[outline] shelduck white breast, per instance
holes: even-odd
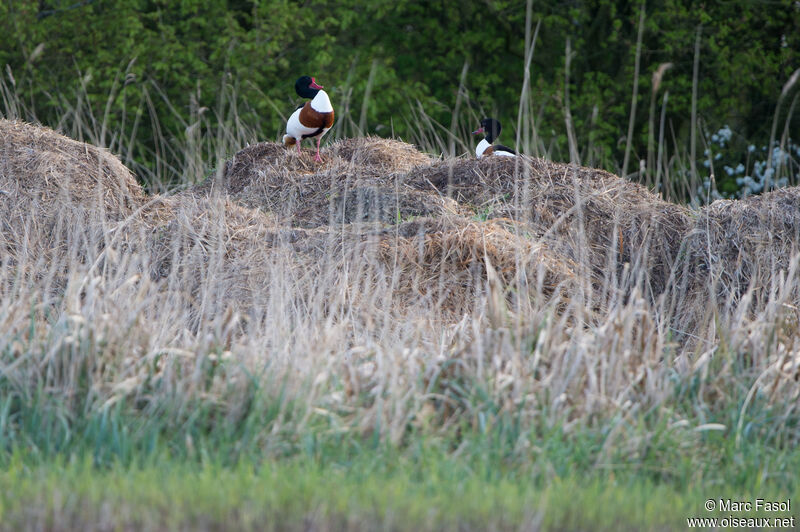
[[[300,143],[307,138],[317,138],[317,148],[315,160],[321,161],[319,150],[322,136],[330,129],[334,121],[334,111],[329,98],[322,86],[318,85],[313,77],[303,75],[295,84],[295,89],[298,95],[304,98],[308,98],[311,100],[296,109],[287,122],[286,133],[283,137],[283,142],[285,146],[297,145],[298,153],[300,153]]]
[[[501,144],[494,145],[493,142],[499,135],[501,130],[501,126],[500,122],[492,118],[484,118],[480,124],[481,127],[472,134],[486,133],[485,138],[477,145],[475,153],[478,158],[491,155],[509,156],[512,157],[516,156],[516,152],[512,149]]]

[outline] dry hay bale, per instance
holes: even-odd
[[[334,223],[348,223],[368,221],[393,224],[411,217],[430,216],[459,212],[459,207],[454,201],[434,191],[419,191],[402,185],[402,176],[379,169],[382,160],[391,161],[393,156],[397,156],[397,166],[409,165],[418,160],[419,152],[407,153],[410,147],[400,142],[377,139],[364,143],[361,138],[337,142],[336,149],[355,158],[371,157],[375,166],[357,166],[326,151],[324,164],[299,168],[291,162],[299,158],[279,144],[263,143],[244,149],[227,163],[219,190],[226,192],[231,198],[242,205],[273,214],[289,225],[301,227],[317,227]],[[212,180],[192,190],[196,194],[207,194],[215,189]],[[359,154],[373,154],[368,157]]]
[[[426,167],[415,168],[408,172],[405,181],[409,185],[422,190],[433,188],[452,197],[460,203],[469,204],[477,210],[514,190],[514,181],[511,177],[515,174],[514,166],[501,164],[510,161],[523,161],[516,158],[487,157],[482,159],[464,158],[449,159],[436,162]]]
[[[293,220],[298,213],[307,209],[308,205],[320,203],[320,198],[326,197],[334,183],[348,178],[342,175],[327,173],[314,174],[310,173],[300,173],[284,168],[274,168],[269,171],[263,171],[251,176],[250,182],[245,183],[243,179],[237,192],[229,192],[228,197],[240,204],[249,208],[259,209],[265,213],[269,213],[291,225],[304,225],[301,220],[297,221]]]
[[[239,194],[253,183],[275,174],[283,174],[290,173],[299,175],[313,173],[318,165],[314,160],[313,153],[308,150],[303,150],[299,155],[294,147],[288,148],[281,143],[271,142],[261,142],[244,148],[235,154],[230,160],[226,161],[220,176],[213,175],[193,190],[199,193],[207,193],[213,188],[234,196]]]
[[[435,194],[408,189],[398,185],[398,176],[392,172],[405,171],[430,162],[429,156],[419,152],[413,146],[394,140],[369,137],[341,140],[323,150],[323,163],[314,163],[312,150],[304,150],[301,156],[280,144],[264,142],[243,149],[227,162],[221,176],[214,176],[192,191],[198,194],[207,194],[213,190],[222,191],[243,205],[274,214],[292,225],[303,227],[317,227],[331,223],[371,221],[393,224],[413,216],[425,216],[458,211],[457,205],[451,200]]]
[[[243,207],[221,196],[201,197],[187,193],[166,198],[143,217],[148,229],[143,252],[151,280],[162,283],[164,289],[179,297],[192,323],[199,324],[202,320],[224,312],[231,308],[246,312],[251,311],[268,297],[272,273],[277,269],[285,274],[300,271],[299,278],[314,260],[311,255],[296,250],[293,246],[309,236],[304,230],[288,228],[277,224],[274,219],[258,210]]]
[[[144,192],[130,171],[113,155],[106,150],[67,138],[48,128],[0,118],[0,244],[5,255],[17,264],[39,261],[55,265],[68,249],[73,253],[71,260],[83,260],[91,249],[103,246],[106,226],[129,217],[145,200]]]
[[[723,307],[736,305],[747,290],[752,290],[751,310],[756,311],[763,307],[772,290],[777,290],[781,280],[792,270],[792,262],[800,251],[800,187],[791,187],[740,200],[718,200],[700,210],[686,234],[682,262],[678,268],[678,285],[687,295],[697,297],[695,314],[702,314],[709,308],[707,302],[713,298]],[[800,303],[800,295],[794,292],[793,303]],[[692,320],[697,320],[698,316],[692,315]]]
[[[143,213],[143,218],[152,236],[149,240],[153,260],[151,274],[154,279],[167,277],[172,270],[174,261],[185,261],[189,255],[195,254],[200,263],[207,264],[210,257],[215,256],[223,260],[236,262],[245,257],[285,245],[290,245],[306,235],[302,229],[287,228],[279,224],[271,217],[258,210],[244,207],[221,196],[200,197],[185,193],[165,198],[150,210]],[[233,267],[243,273],[249,273],[253,264],[246,263]]]
[[[314,227],[326,223],[329,217],[328,197],[335,196],[342,182],[348,181],[348,176],[333,172],[310,173],[296,172],[291,169],[259,163],[239,173],[236,181],[231,181],[232,188],[227,189],[225,196],[242,206],[252,209],[257,209],[281,221],[287,225],[303,227]],[[215,190],[204,185],[190,191],[197,196],[217,195]]]
[[[323,160],[320,164],[314,160],[314,149],[303,149],[299,155],[294,147],[286,147],[282,144],[273,142],[263,142],[245,147],[227,161],[219,177],[213,176],[195,188],[200,192],[206,192],[215,187],[233,196],[237,195],[254,183],[266,179],[272,174],[287,174],[298,175],[329,172],[361,175],[365,173],[385,175],[394,172],[406,172],[415,167],[430,164],[430,157],[418,151],[411,145],[395,140],[372,137],[339,140],[321,151]]]
[[[414,220],[381,232],[378,239],[380,257],[385,265],[399,269],[397,295],[407,305],[413,306],[422,301],[433,302],[446,314],[458,317],[469,311],[475,296],[485,288],[488,278],[486,260],[490,263],[505,288],[514,284],[515,290],[508,291],[508,297],[522,297],[516,304],[529,305],[530,299],[542,295],[548,298],[561,289],[571,292],[578,288],[577,264],[555,254],[544,244],[533,241],[518,233],[525,228],[508,220],[479,221],[457,216]]]
[[[67,201],[73,205],[91,208],[101,205],[112,219],[124,217],[144,201],[144,192],[132,174],[113,154],[106,150],[70,139],[48,128],[0,118],[0,188],[4,194],[31,200],[42,210],[48,211],[55,208],[55,203]]]
[[[471,205],[474,210],[488,218],[507,217],[527,224],[534,238],[541,238],[555,251],[576,262],[590,264],[596,279],[608,278],[607,272],[615,271],[620,275],[626,262],[633,263],[633,270],[640,271],[636,266],[643,266],[653,296],[664,291],[682,236],[689,224],[688,210],[662,200],[642,186],[631,183],[605,171],[523,157],[511,158],[489,157],[481,159],[467,159],[446,161],[410,172],[405,181],[408,185],[423,190],[433,187],[463,203]]]
[[[432,161],[430,156],[417,150],[414,146],[397,140],[368,136],[362,137],[342,139],[337,141],[323,150],[324,156],[329,156],[347,161],[356,166],[369,167],[374,171],[378,171],[383,173],[400,172],[405,173],[419,166],[429,165]]]
[[[338,181],[336,186],[325,194],[312,198],[307,206],[294,213],[294,223],[307,227],[315,227],[334,224],[347,224],[363,222],[376,222],[382,224],[396,224],[417,217],[441,216],[462,213],[463,209],[453,200],[436,193],[414,190],[399,184],[393,186],[382,181],[365,179],[357,181],[350,186],[344,181]]]
[[[223,313],[232,307],[245,315],[255,314],[274,298],[295,301],[298,308],[307,308],[306,298],[316,298],[315,308],[324,308],[323,312],[336,312],[339,304],[346,304],[349,312],[365,315],[386,312],[399,317],[408,313],[409,305],[386,307],[384,292],[393,273],[387,262],[381,260],[381,239],[388,241],[388,233],[376,232],[372,224],[352,224],[308,230],[288,227],[257,209],[249,209],[221,196],[200,197],[187,193],[167,198],[154,212],[144,215],[152,224],[146,250],[151,279],[162,284],[163,289],[179,300],[191,323],[198,324],[215,313]],[[452,286],[451,300],[466,300],[468,294],[457,292],[460,287]],[[452,267],[470,268],[460,262]],[[445,267],[446,275],[458,276]]]

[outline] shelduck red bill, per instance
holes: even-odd
[[[309,100],[295,110],[287,121],[286,134],[283,138],[284,145],[289,146],[296,145],[300,155],[302,140],[309,138],[317,138],[317,146],[315,161],[322,162],[319,151],[321,138],[331,127],[334,121],[334,111],[329,98],[322,86],[317,84],[312,76],[302,76],[295,83],[295,90],[298,96]]]
[[[475,152],[477,157],[480,158],[491,155],[494,156],[516,156],[516,152],[512,149],[501,144],[494,144],[495,140],[499,137],[502,127],[498,120],[491,118],[485,118],[481,120],[479,129],[472,133],[477,134],[486,133],[485,137],[476,147]]]

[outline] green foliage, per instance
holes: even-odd
[[[95,117],[108,117],[108,130],[120,138],[135,136],[140,143],[133,158],[145,166],[160,158],[177,158],[162,142],[185,137],[203,109],[217,109],[224,85],[234,86],[236,114],[204,117],[210,127],[232,117],[257,126],[258,135],[276,139],[294,102],[293,82],[300,74],[313,74],[330,91],[342,121],[338,134],[356,134],[356,120],[346,120],[348,113],[358,114],[371,80],[371,96],[365,108],[366,132],[410,138],[417,127],[409,110],[419,102],[427,115],[440,124],[450,125],[464,62],[469,64],[465,82],[468,109],[456,134],[463,135],[477,115],[494,115],[507,125],[506,139],[512,139],[523,81],[526,17],[525,2],[506,0],[422,3],[405,0],[382,1],[196,0],[100,0],[76,3],[72,0],[10,1],[0,4],[0,66],[8,66],[27,105],[25,118],[57,126],[70,97],[84,90]],[[781,87],[800,63],[800,8],[796,2],[781,2],[768,6],[748,1],[696,3],[679,0],[655,0],[647,3],[632,161],[647,159],[648,111],[652,89],[651,76],[662,63],[672,62],[657,93],[668,91],[667,138],[676,152],[685,146],[689,128],[695,35],[701,31],[699,95],[699,119],[712,131],[726,124],[749,142],[765,145]],[[567,38],[573,51],[569,79],[569,103],[583,162],[619,171],[630,104],[638,17],[644,4],[607,0],[564,2],[533,2],[532,25],[541,24],[532,65],[531,102],[535,124],[545,152],[555,159],[568,159],[565,123],[565,54]],[[130,117],[131,109],[148,116]]]
[[[87,456],[51,457],[20,450],[4,460],[0,478],[0,529],[19,530],[37,525],[51,529],[93,529],[109,522],[108,508],[114,508],[113,524],[120,528],[149,529],[176,528],[184,529],[291,530],[318,526],[332,529],[453,530],[517,530],[533,521],[543,530],[685,530],[686,517],[718,515],[704,511],[703,502],[712,497],[777,500],[796,499],[799,493],[792,473],[798,466],[798,454],[763,456],[758,448],[721,461],[713,454],[702,457],[709,465],[693,472],[685,455],[673,451],[672,462],[647,461],[641,467],[628,464],[624,457],[597,463],[591,473],[582,472],[581,454],[596,444],[587,434],[574,434],[564,442],[562,432],[553,432],[528,449],[525,464],[504,462],[493,443],[467,446],[457,457],[431,442],[420,438],[407,453],[386,447],[328,448],[320,455],[302,455],[278,460],[246,459],[233,466],[222,463],[218,454],[200,454],[199,459],[187,460],[164,454],[162,449],[134,461],[97,464]],[[681,472],[671,483],[649,481],[648,471]],[[657,451],[675,443],[654,438],[650,446]],[[791,482],[775,482],[772,472],[780,469]],[[720,441],[696,451],[715,448]]]
[[[200,465],[164,460],[149,460],[138,466],[128,467],[117,464],[100,471],[85,461],[47,462],[34,467],[21,455],[0,473],[0,529],[17,530],[38,526],[50,529],[94,529],[109,524],[108,507],[113,508],[113,525],[121,529],[161,529],[303,530],[315,527],[338,530],[518,530],[533,520],[541,530],[598,530],[685,529],[685,517],[701,513],[700,506],[709,496],[698,488],[683,492],[645,482],[584,481],[555,478],[543,485],[505,471],[492,470],[488,462],[462,463],[425,448],[413,460],[371,451],[345,464],[327,464],[306,460],[224,468],[212,462]],[[785,498],[791,494],[761,490],[753,495]],[[750,495],[750,488],[736,496]]]

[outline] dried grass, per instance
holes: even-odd
[[[93,208],[102,206],[110,219],[119,219],[128,215],[145,201],[144,192],[132,174],[116,157],[105,150],[67,138],[46,127],[36,126],[17,121],[0,119],[0,188],[5,195],[32,202],[44,211],[55,209],[59,201],[67,200],[74,206]]]
[[[692,407],[706,413],[730,402],[730,390],[753,389],[780,410],[764,431],[784,430],[781,437],[797,438],[784,420],[795,413],[799,362],[797,258],[800,196],[793,188],[740,202],[719,202],[696,213],[664,202],[649,192],[605,172],[529,159],[450,160],[387,174],[362,156],[345,155],[345,142],[317,168],[308,157],[268,144],[245,148],[228,166],[223,179],[170,196],[145,196],[114,156],[33,126],[2,122],[0,141],[0,209],[5,247],[0,247],[0,368],[17,390],[45,389],[77,416],[129,397],[177,419],[192,397],[212,402],[222,415],[237,420],[250,407],[250,382],[261,378],[268,393],[281,393],[281,411],[259,435],[273,443],[280,433],[300,434],[320,412],[334,427],[401,441],[411,425],[457,427],[513,415],[523,428],[538,418],[561,422],[634,419],[638,412],[664,412],[658,423],[678,427],[674,406],[683,401],[675,381],[702,383]],[[727,359],[715,362],[713,380],[707,379],[713,352],[724,340],[731,353],[748,352],[748,365]],[[618,445],[613,428],[608,445]],[[684,334],[676,345],[673,328]]]
[[[469,312],[494,281],[512,310],[530,309],[533,301],[579,297],[598,313],[640,289],[653,304],[662,294],[674,303],[667,309],[687,328],[686,315],[697,319],[705,309],[703,296],[736,303],[749,288],[759,293],[751,309],[756,312],[775,290],[775,274],[789,271],[797,251],[800,197],[793,188],[742,201],[718,202],[694,214],[608,172],[528,158],[455,159],[435,162],[404,143],[371,138],[340,141],[326,149],[324,163],[315,164],[308,149],[300,155],[276,143],[262,143],[243,149],[228,162],[220,176],[178,195],[146,197],[129,171],[113,155],[39,127],[6,121],[0,122],[0,175],[3,239],[7,253],[19,263],[104,264],[112,253],[139,253],[152,281],[181,284],[183,304],[191,311],[194,324],[211,314],[225,311],[218,302],[227,301],[244,312],[270,297],[268,278],[275,264],[282,264],[296,279],[332,279],[354,271],[360,285],[381,279],[392,294],[393,315],[405,315],[427,306],[451,321]],[[355,293],[347,297],[370,308],[379,302]],[[202,296],[210,275],[219,294]]]
[[[433,216],[461,212],[456,202],[437,193],[425,193],[403,186],[401,180],[402,174],[394,173],[428,163],[430,158],[409,145],[398,141],[373,138],[340,140],[324,150],[322,164],[315,163],[309,150],[304,150],[300,155],[280,144],[266,142],[247,147],[239,152],[225,165],[225,169],[219,177],[214,176],[193,190],[196,194],[223,193],[243,205],[276,215],[284,224],[300,227],[317,227],[333,223],[378,222],[386,224],[397,223],[417,216]]]
[[[42,268],[56,268],[58,254],[84,255],[83,248],[104,239],[109,225],[124,220],[147,201],[144,192],[132,174],[116,157],[105,150],[66,138],[50,129],[0,118],[0,246],[18,265],[39,261]],[[75,228],[87,229],[76,234]]]
[[[741,200],[718,200],[701,209],[684,235],[676,271],[676,290],[686,294],[685,311],[680,321],[680,329],[691,330],[694,323],[702,323],[720,306],[725,316],[734,312],[743,301],[747,313],[757,314],[767,306],[769,301],[778,297],[791,307],[796,307],[800,300],[800,294],[795,283],[800,249],[800,188],[792,187]]]
[[[410,173],[405,183],[422,190],[433,188],[452,195],[460,203],[465,203],[489,218],[510,218],[525,224],[531,237],[545,242],[552,250],[577,263],[589,265],[593,281],[604,280],[604,285],[618,285],[626,263],[641,275],[655,297],[665,289],[682,237],[690,223],[689,211],[683,207],[666,202],[639,185],[628,182],[605,171],[521,157],[446,161]]]
[[[511,307],[529,307],[531,298],[550,299],[559,289],[572,294],[578,289],[577,265],[555,254],[542,244],[517,233],[519,229],[511,220],[478,221],[462,217],[425,218],[405,223],[383,232],[380,239],[380,256],[387,266],[398,278],[394,291],[400,301],[424,301],[451,317],[459,317],[472,312],[475,299],[486,289],[487,280],[499,280],[501,292],[507,287],[513,287],[514,300]]]
[[[417,167],[429,165],[432,161],[430,156],[419,151],[412,145],[396,140],[368,136],[358,138],[340,139],[325,149],[324,153],[332,157],[349,162],[354,166],[368,169],[379,174],[406,173]]]

